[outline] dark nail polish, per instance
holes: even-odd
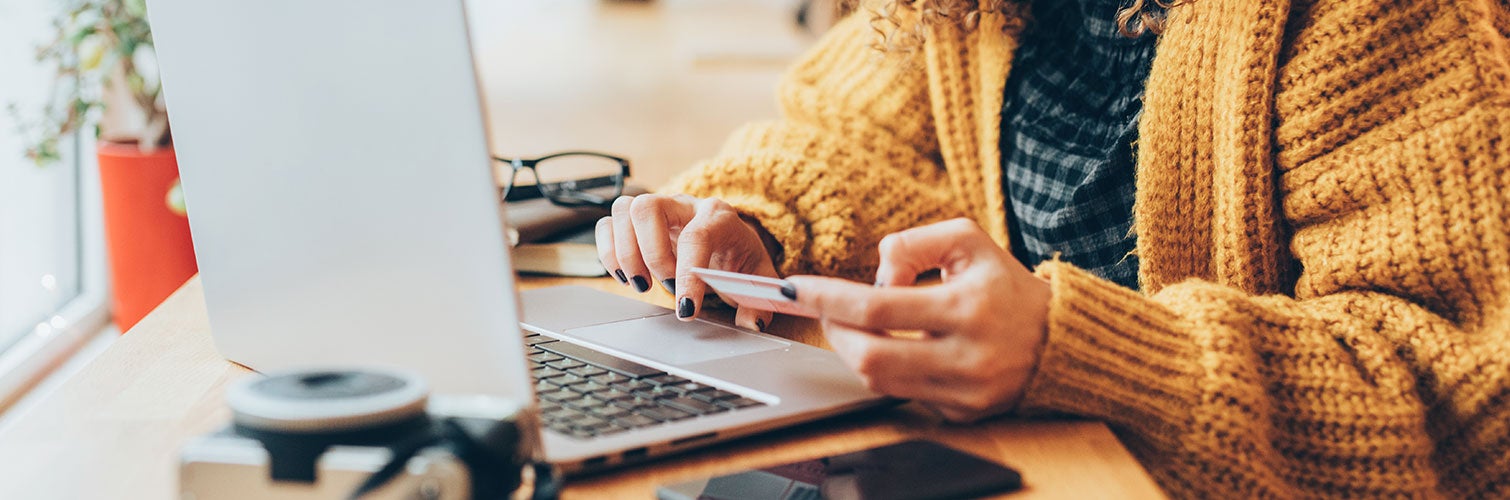
[[[641,276],[634,276],[632,279],[635,288],[638,292],[642,293],[646,292],[649,288],[649,284],[647,279]]]
[[[614,270],[615,277],[623,284],[627,284],[628,280],[622,269]]]
[[[674,295],[676,292],[675,279],[666,279],[661,281],[662,286],[669,292]]]
[[[766,329],[766,325],[763,319],[757,318],[756,322],[757,330],[762,332]]]
[[[694,312],[694,305],[690,298],[684,297],[679,299],[676,313],[679,318],[687,318],[692,316]]]
[[[792,283],[786,282],[781,287],[781,294],[789,299],[793,300],[797,300],[797,291]]]

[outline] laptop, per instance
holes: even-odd
[[[724,440],[887,403],[869,390],[829,351],[708,321],[680,322],[669,309],[583,287],[559,287],[517,292],[493,171],[462,1],[264,0],[149,0],[149,10],[214,341],[225,358],[257,370],[350,365],[402,367],[424,375],[437,393],[488,395],[529,402],[540,418],[537,456],[571,474],[611,468]]]

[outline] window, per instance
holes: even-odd
[[[6,111],[0,117],[0,409],[38,377],[76,347],[89,334],[105,325],[105,279],[97,176],[91,139],[76,137],[62,145],[62,161],[41,167],[24,157],[25,144],[13,115]],[[48,70],[33,59],[34,48],[48,38],[53,17],[62,6],[53,0],[8,0],[0,4],[0,108],[17,105],[23,117],[35,117],[53,84]]]

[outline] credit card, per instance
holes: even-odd
[[[817,314],[781,293],[783,286],[791,286],[788,281],[763,276],[700,268],[691,268],[691,272],[719,294],[724,300],[733,302],[735,306],[813,318],[818,318]]]

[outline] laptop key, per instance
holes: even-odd
[[[585,378],[607,373],[610,373],[605,369],[590,365],[586,365],[568,370],[571,373]]]
[[[659,421],[645,416],[633,414],[629,414],[612,420],[617,425],[627,428],[636,428],[650,426],[659,423]]]
[[[577,399],[562,401],[561,404],[575,411],[585,413],[592,409],[603,406],[605,403],[600,401],[594,400],[578,393]]]
[[[531,374],[536,380],[562,376],[567,373],[550,367],[540,367],[532,370]]]
[[[730,408],[737,409],[755,406],[761,406],[765,404],[759,401],[743,397],[739,397],[734,399],[718,401],[718,404],[730,407]]]
[[[611,390],[608,386],[589,380],[586,382],[570,386],[570,389],[581,393],[588,394]]]
[[[631,392],[654,389],[655,385],[651,383],[641,380],[629,380],[619,384],[612,384],[611,387],[627,392]]]
[[[657,400],[662,404],[674,408],[696,414],[708,414],[726,411],[730,409],[714,404],[700,401],[683,396],[679,396]]]
[[[712,390],[712,387],[695,382],[689,381],[668,386],[667,387],[682,394],[687,394]]]
[[[608,418],[610,419],[632,414],[631,412],[622,408],[615,406],[607,405],[605,406],[588,410],[589,414],[603,418]]]
[[[667,407],[647,407],[635,410],[636,414],[662,421],[674,421],[693,417],[695,414]]]
[[[540,394],[539,398],[546,401],[561,402],[575,400],[583,397],[578,393],[560,388],[559,390]]]
[[[538,346],[545,344],[557,342],[556,339],[537,334],[532,334],[524,338],[525,344],[528,346]]]
[[[652,392],[659,398],[678,396],[684,395],[684,392],[676,385],[664,385],[656,387]]]
[[[610,403],[616,406],[627,409],[633,410],[646,407],[654,407],[656,404],[653,399],[634,397],[634,398],[615,400]]]
[[[591,430],[608,426],[610,424],[607,420],[589,415],[573,421],[572,424],[574,428]]]
[[[546,363],[563,359],[563,357],[549,352],[542,352],[535,354],[531,354],[528,358],[537,363]]]
[[[669,391],[658,388],[649,388],[651,389],[646,389],[634,391],[632,394],[639,398],[651,400],[666,397],[674,396],[675,394]]]
[[[738,394],[716,388],[710,391],[695,393],[692,397],[699,399],[704,399],[708,401],[717,401],[734,399],[742,397]]]
[[[587,382],[587,380],[572,374],[567,373],[560,376],[552,378],[551,382],[557,385],[564,386],[570,386]]]
[[[546,365],[560,370],[568,370],[586,365],[584,363],[575,359],[565,358],[563,359],[546,363]]]
[[[657,385],[672,385],[687,382],[687,379],[675,375],[665,374],[648,377],[647,380]]]
[[[734,399],[740,397],[739,395],[734,393],[717,389],[691,393],[688,396],[701,401],[710,402],[716,402],[722,400]]]
[[[608,390],[594,393],[594,397],[606,401],[615,401],[625,399],[632,399],[634,396],[630,393],[616,389],[610,388]]]
[[[646,377],[664,374],[664,371],[595,351],[585,347],[567,342],[557,342],[539,346],[544,349],[565,356],[585,361],[602,368],[630,377]]]
[[[610,424],[608,426],[594,430],[597,435],[609,435],[623,432],[629,430],[626,428],[618,425]]]
[[[622,382],[630,379],[616,372],[605,372],[601,374],[590,376],[589,378],[603,384],[607,385]]]

